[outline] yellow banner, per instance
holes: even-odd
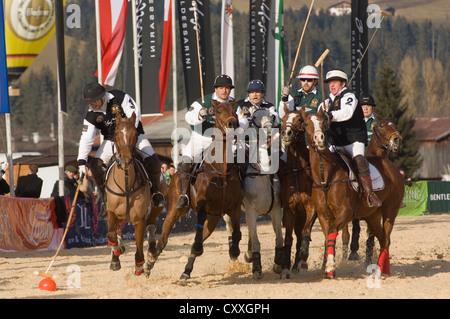
[[[7,60],[8,75],[10,79],[17,79],[35,59],[53,35],[55,31],[55,15],[54,0],[5,0],[5,33]]]

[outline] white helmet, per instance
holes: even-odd
[[[339,69],[335,69],[330,71],[326,74],[326,77],[325,82],[327,83],[331,81],[332,80],[343,80],[347,82],[348,82],[348,78],[346,73],[343,71]]]
[[[299,78],[312,79],[319,79],[319,75],[317,70],[314,66],[310,65],[306,65],[300,69],[299,73],[296,78],[301,79]]]

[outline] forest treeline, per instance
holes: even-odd
[[[370,93],[376,92],[375,84],[382,70],[388,66],[396,73],[402,94],[402,103],[407,106],[408,114],[413,117],[437,117],[447,115],[450,102],[449,82],[450,60],[449,52],[450,40],[450,27],[441,24],[437,25],[430,21],[411,21],[402,17],[389,17],[384,20],[371,45],[368,55],[369,63]],[[82,7],[81,29],[66,29],[66,34],[74,39],[71,45],[66,47],[67,115],[64,122],[65,151],[72,154],[76,152],[83,119],[88,106],[81,104],[81,93],[83,85],[96,79],[93,75],[96,69],[96,52],[94,2],[90,0],[73,0]],[[43,135],[49,135],[52,124],[57,128],[57,94],[56,75],[46,66],[37,71],[32,72],[26,81],[18,81],[22,95],[11,99],[12,135],[17,139],[32,132],[39,132]],[[350,75],[350,16],[332,17],[323,10],[311,15],[302,45],[297,65],[297,71],[303,64],[313,64],[327,47],[331,51],[324,63],[325,72],[338,66]],[[249,80],[249,22],[248,13],[233,11],[235,64],[235,98],[240,99],[246,96],[246,87]],[[299,10],[288,9],[284,11],[284,43],[285,79],[289,75],[308,10],[306,6]],[[220,4],[211,4],[211,21],[215,60],[215,74],[220,74]],[[183,71],[181,61],[181,55],[178,44],[177,62],[178,94],[178,109],[188,107],[185,97]],[[166,109],[171,110],[173,105],[172,90],[172,78],[170,78],[166,101]],[[123,89],[124,68],[122,63],[116,81],[115,88]],[[162,39],[162,6],[160,6],[159,22],[158,39]],[[205,94],[213,89],[205,88]],[[299,87],[295,80],[294,89]],[[374,30],[369,30],[370,38]]]

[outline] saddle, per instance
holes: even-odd
[[[348,168],[349,180],[351,185],[356,192],[359,192],[362,188],[359,181],[357,170],[354,163],[347,154],[342,152],[338,151],[337,152],[343,161],[344,161]],[[372,182],[373,191],[379,191],[384,189],[385,185],[384,181],[378,169],[369,162],[368,161],[369,166],[370,174]]]

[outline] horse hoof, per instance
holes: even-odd
[[[283,269],[282,270],[282,265],[274,264],[273,267],[273,272],[276,274],[281,274],[281,273]]]
[[[308,266],[307,262],[303,261],[301,261],[300,266],[300,268],[298,269],[303,270],[308,270]]]
[[[147,252],[147,257],[149,261],[150,261],[154,264],[157,260],[159,256],[162,252],[159,248],[156,248],[154,252],[149,250]]]
[[[283,269],[280,275],[280,279],[282,280],[283,279],[290,279],[291,277],[289,270],[286,268],[284,269]]]
[[[117,271],[121,269],[121,265],[120,262],[111,262],[110,265],[110,270],[115,271]]]
[[[255,271],[257,272],[253,272],[253,275],[254,279],[260,280],[261,278],[262,280],[262,272],[260,271]]]
[[[240,254],[240,250],[238,245],[231,245],[229,249],[229,255],[231,260],[237,260]]]
[[[331,272],[327,272],[326,274],[326,278],[329,279],[334,279],[336,275],[335,272],[335,271]]]
[[[252,258],[248,257],[247,253],[245,253],[244,258],[245,262],[250,263],[252,262]]]
[[[184,273],[180,276],[180,280],[186,280],[190,279],[190,275],[185,273]]]
[[[348,260],[356,261],[360,259],[358,253],[356,252],[351,252],[349,256]]]
[[[326,266],[325,268],[325,272],[326,274],[335,272],[336,268],[336,266],[334,265],[329,265],[331,266]]]

